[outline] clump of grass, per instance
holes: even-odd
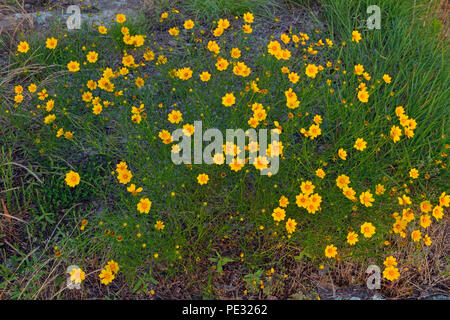
[[[109,259],[117,260],[125,277],[136,280],[136,270],[145,266],[147,279],[157,286],[156,274],[172,277],[182,272],[198,274],[207,270],[208,282],[203,289],[206,296],[212,294],[212,281],[223,276],[224,270],[233,267],[243,271],[249,292],[269,294],[273,283],[289,277],[289,262],[307,260],[333,269],[342,261],[383,264],[393,252],[391,246],[412,240],[418,254],[429,249],[427,218],[436,226],[443,226],[440,213],[448,209],[448,196],[444,191],[447,150],[445,103],[448,80],[445,76],[444,49],[433,39],[418,44],[407,37],[417,26],[404,18],[405,8],[393,2],[383,2],[390,18],[385,21],[394,31],[391,37],[380,31],[364,30],[361,26],[364,7],[358,2],[324,2],[324,13],[330,22],[330,33],[325,35],[318,31],[308,35],[294,27],[264,43],[254,41],[251,34],[260,27],[258,20],[217,21],[208,29],[194,27],[185,29],[180,21],[188,20],[177,11],[167,11],[167,17],[161,17],[161,28],[172,39],[164,43],[154,34],[144,36],[143,28],[128,19],[103,30],[86,26],[81,32],[58,38],[56,47],[45,47],[44,38],[29,40],[30,49],[12,55],[17,67],[27,64],[51,65],[58,74],[58,81],[49,86],[40,81],[45,77],[38,75],[11,88],[12,105],[4,106],[2,112],[22,131],[31,156],[42,165],[45,174],[50,174],[39,199],[43,216],[61,207],[71,210],[70,202],[100,200],[104,208],[88,215],[76,214],[71,221],[80,236],[61,244],[61,251],[69,256],[89,247],[92,254],[103,253],[94,272],[111,273],[105,265]],[[260,175],[264,164],[239,166],[195,164],[177,166],[170,160],[177,146],[169,133],[200,119],[206,127],[241,129],[264,128],[281,132],[280,171],[272,176]],[[206,15],[245,14],[248,7],[230,7],[229,2],[215,2]],[[398,257],[398,266],[391,264],[384,278],[396,285],[403,280],[397,273],[405,262]],[[400,17],[404,27],[399,29],[394,17]],[[97,239],[91,248],[85,240],[91,238]],[[234,157],[247,157],[243,148]],[[360,20],[354,20],[353,11],[360,12]],[[208,71],[211,77],[207,80],[199,76]],[[50,218],[50,225],[61,220]],[[31,82],[37,89],[28,89]],[[93,267],[86,263],[82,269]],[[229,65],[223,68],[224,58]]]

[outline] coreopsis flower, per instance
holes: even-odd
[[[135,63],[135,60],[133,56],[128,54],[127,54],[122,57],[122,64],[127,67],[133,67]]]
[[[135,81],[135,85],[139,88],[143,87],[145,83],[144,79],[140,77],[137,77]]]
[[[414,179],[417,179],[419,175],[419,173],[417,169],[414,168],[409,171],[409,176]]]
[[[352,33],[352,41],[358,43],[359,43],[359,42],[362,38],[360,33],[356,30],[355,29]]]
[[[422,227],[426,229],[427,228],[431,225],[431,219],[430,215],[426,214],[422,215],[421,214],[420,220],[420,224]]]
[[[350,182],[350,178],[347,175],[343,174],[341,175],[339,175],[336,180],[336,185],[341,189],[342,189],[347,186]]]
[[[183,80],[187,80],[191,78],[192,77],[193,71],[188,67],[184,68],[182,68],[177,70],[176,74],[179,79]]]
[[[384,82],[388,84],[391,83],[391,78],[388,74],[384,74],[382,78],[384,81]]]
[[[349,232],[347,236],[347,243],[349,243],[351,245],[355,245],[358,241],[358,234],[354,232]]]
[[[187,19],[184,23],[184,28],[188,30],[193,28],[195,24],[190,18],[188,21]]]
[[[312,194],[314,192],[315,186],[313,185],[311,181],[304,181],[306,182],[302,182],[300,188],[302,192],[303,193],[307,195]]]
[[[95,63],[98,59],[98,53],[94,51],[89,51],[86,57],[88,62],[91,63]]]
[[[108,30],[105,26],[102,25],[98,27],[98,29],[99,33],[104,34],[106,34]]]
[[[135,184],[131,184],[131,185],[127,187],[127,191],[131,193],[134,196],[143,191],[143,188],[141,187],[136,188],[136,185]]]
[[[109,260],[111,261],[108,261],[106,267],[105,265],[105,269],[110,271],[114,274],[117,274],[120,268],[119,267],[118,263],[113,260]]]
[[[339,158],[343,159],[341,160],[346,160],[347,158],[347,153],[344,149],[340,148],[338,151],[338,154]]]
[[[288,206],[289,202],[287,197],[283,196],[281,196],[279,200],[279,204],[281,208],[282,207],[284,208]]]
[[[212,41],[212,40],[208,42],[207,47],[208,50],[217,54],[221,53],[220,52],[220,48],[216,41]]]
[[[300,78],[298,74],[294,72],[290,72],[292,73],[289,73],[288,77],[291,83],[292,82],[294,84],[298,82]]]
[[[123,14],[117,14],[116,17],[116,22],[120,23],[121,24],[125,22],[126,22],[126,16]]]
[[[332,245],[328,245],[325,249],[325,256],[328,258],[335,258],[337,255],[337,247],[331,244]]]
[[[362,151],[366,148],[367,144],[367,142],[362,138],[358,138],[355,143],[354,146],[354,148],[360,151]]]
[[[241,50],[240,52],[239,48],[233,48],[230,53],[231,57],[235,59],[238,59],[241,55]]]
[[[315,78],[318,72],[318,67],[314,64],[308,64],[308,67],[307,65],[305,73],[308,77],[312,78]]]
[[[432,243],[430,236],[427,234],[423,237],[423,241],[426,246],[430,246]]]
[[[209,180],[209,176],[206,174],[199,174],[197,177],[197,182],[201,185],[207,184]]]
[[[401,196],[403,197],[398,197],[398,199],[399,205],[406,206],[406,205],[410,205],[412,203],[410,197],[409,197],[405,195]]]
[[[127,169],[119,171],[117,177],[118,181],[122,184],[128,184],[131,180],[133,176],[131,172]]]
[[[70,280],[73,282],[71,283],[80,284],[84,279],[85,281],[85,272],[79,268],[75,268],[71,270],[70,275]]]
[[[325,175],[325,171],[321,168],[317,169],[315,172],[316,176],[317,176],[322,179],[324,178],[326,174]]]
[[[29,44],[25,41],[20,41],[18,45],[17,50],[18,51],[22,53],[24,53],[28,52],[29,48],[30,48]]]
[[[172,27],[174,28],[170,28],[168,32],[169,32],[169,34],[173,36],[177,36],[179,33],[179,29],[176,27]]]
[[[430,201],[422,201],[420,204],[420,208],[422,212],[427,213],[431,211],[432,209],[432,207]]]
[[[247,34],[251,34],[253,31],[253,30],[250,24],[244,24],[242,27],[243,32]]]
[[[294,231],[295,233],[297,222],[296,223],[295,219],[288,218],[287,222],[286,223],[286,229],[289,234],[293,233]]]
[[[172,142],[173,140],[172,135],[166,130],[162,130],[158,135],[160,139],[161,139],[164,144],[168,144]]]
[[[369,92],[368,94],[367,90],[359,90],[358,93],[357,98],[358,96],[359,101],[363,103],[367,103],[369,98]]]
[[[441,219],[442,219],[443,215],[443,207],[441,206],[435,206],[433,209],[432,214],[434,218],[438,221]]]
[[[225,106],[231,106],[235,104],[236,99],[233,93],[228,93],[223,97],[222,98],[222,104]]]
[[[369,222],[365,222],[362,226],[361,224],[361,234],[363,234],[365,238],[370,238],[375,234],[375,230],[376,230],[375,226],[373,226],[373,224]]]
[[[388,256],[390,257],[387,257],[383,263],[386,267],[396,266],[397,264],[396,258],[392,256]]]
[[[183,134],[187,136],[191,136],[195,131],[195,129],[194,125],[190,124],[186,124],[184,125],[183,126]]]
[[[218,27],[224,29],[225,29],[229,28],[230,24],[229,20],[227,19],[219,19],[219,21],[217,23]]]
[[[37,87],[36,85],[32,83],[32,85],[31,83],[28,87],[28,91],[31,93],[33,93],[37,91]]]
[[[310,198],[306,195],[302,193],[300,193],[300,194],[296,196],[296,203],[298,207],[303,208],[307,208],[310,203]]]
[[[414,242],[416,242],[420,241],[422,237],[421,232],[420,230],[416,230],[411,233],[411,237]]]
[[[284,220],[285,218],[285,210],[279,207],[278,207],[274,209],[272,215],[273,219],[278,222]]]
[[[356,201],[355,193],[356,195],[356,193],[354,189],[350,187],[346,186],[345,185],[342,189],[342,191],[345,197],[349,199],[349,200]]]
[[[254,19],[254,15],[252,13],[248,12],[244,14],[243,17],[243,18],[245,22],[250,24],[253,23]]]
[[[399,141],[400,141],[400,137],[402,136],[402,131],[400,127],[393,125],[390,131],[390,136],[391,138],[394,142],[395,143]]]
[[[360,64],[356,65],[354,67],[354,73],[357,75],[362,75],[364,71],[364,66]]]
[[[217,63],[215,65],[218,71],[223,71],[227,69],[229,64],[229,63],[226,59],[219,57],[218,56]]]
[[[446,195],[446,192],[442,192],[440,196],[439,197],[439,205],[442,207],[448,207],[450,204],[450,195]]]
[[[164,229],[165,227],[164,223],[163,222],[158,220],[158,222],[157,220],[154,226],[155,228],[156,229],[160,231]]]
[[[113,281],[115,277],[111,270],[105,269],[103,269],[99,275],[100,280],[101,278],[101,283],[105,285],[107,285]]]
[[[370,191],[371,190],[367,190],[367,191],[361,193],[360,198],[360,203],[367,207],[371,207],[372,206],[372,202],[374,202],[374,200],[373,196]]]
[[[78,173],[71,170],[65,175],[65,181],[68,186],[73,188],[73,187],[77,186],[80,182],[80,177]]]
[[[46,46],[47,48],[52,50],[56,48],[58,40],[56,38],[52,37],[51,38],[47,38],[46,41]]]
[[[211,74],[209,72],[205,71],[201,73],[200,76],[200,80],[204,82],[206,82],[210,80],[211,78]]]
[[[143,213],[148,214],[151,208],[152,204],[152,202],[147,198],[141,198],[138,204],[137,205],[137,210],[141,213]]]
[[[70,61],[67,65],[68,70],[71,72],[76,72],[80,70],[80,64],[76,61]]]
[[[177,124],[184,120],[182,118],[182,113],[178,110],[173,110],[168,116],[168,120],[172,123]]]
[[[377,195],[381,195],[384,194],[385,190],[386,190],[384,186],[385,185],[377,184],[375,188],[375,192]]]
[[[391,281],[393,281],[399,279],[400,275],[398,268],[394,267],[395,266],[391,266],[386,268],[385,269],[383,272],[383,277],[388,280]]]

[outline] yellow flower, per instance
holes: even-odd
[[[179,29],[176,27],[172,27],[174,28],[170,28],[168,32],[169,32],[169,34],[173,36],[177,36],[179,33]]]
[[[70,279],[73,283],[78,284],[80,284],[84,279],[85,281],[85,272],[83,271],[79,268],[75,268],[71,270],[70,275],[71,276]]]
[[[382,78],[383,78],[384,82],[388,84],[391,83],[391,78],[388,74],[384,74]]]
[[[131,193],[133,194],[131,195],[136,195],[138,193],[142,192],[143,188],[141,187],[136,188],[135,184],[131,184],[128,188],[127,186],[127,191]]]
[[[51,38],[47,38],[46,41],[46,46],[48,49],[52,49],[52,50],[56,48],[58,40],[53,37]]]
[[[288,206],[289,202],[287,197],[283,196],[281,196],[279,200],[279,203],[280,207],[284,207],[284,208]]]
[[[287,222],[286,223],[286,229],[289,234],[290,234],[294,232],[295,232],[297,223],[296,223],[295,219],[288,218]]]
[[[191,78],[192,77],[193,71],[188,67],[184,68],[182,68],[177,70],[176,75],[177,75],[179,79],[183,80],[187,80]]]
[[[254,31],[253,30],[250,24],[244,24],[242,28],[244,33],[249,34],[250,34]]]
[[[101,283],[105,285],[107,285],[112,282],[112,281],[115,277],[111,270],[105,269],[103,269],[99,275],[100,280],[101,278]]]
[[[119,170],[117,178],[121,184],[128,184],[133,176],[131,172],[127,169],[123,170]]]
[[[414,179],[417,179],[419,175],[419,173],[417,169],[414,168],[409,171],[409,176]]]
[[[343,174],[341,175],[339,175],[336,180],[336,185],[341,189],[342,189],[347,186],[350,182],[350,178],[347,175]]]
[[[347,243],[349,243],[351,245],[355,245],[358,240],[358,234],[354,232],[349,232],[347,236]]]
[[[390,136],[391,138],[394,142],[395,143],[399,141],[400,141],[400,137],[402,136],[402,131],[399,127],[394,125],[391,129],[390,132]]]
[[[91,63],[95,63],[98,59],[98,53],[97,53],[94,51],[90,51],[87,55],[86,57],[88,62]]]
[[[244,14],[243,17],[243,18],[245,22],[250,24],[253,23],[254,19],[254,15],[252,13],[248,12]]]
[[[278,222],[284,220],[285,218],[285,210],[279,207],[278,207],[274,209],[272,215],[273,219]]]
[[[209,72],[205,71],[201,73],[200,76],[201,81],[206,82],[210,80],[211,76],[211,74]]]
[[[355,143],[354,146],[354,148],[360,151],[362,151],[366,148],[367,144],[367,142],[362,138],[358,138]]]
[[[362,75],[364,71],[364,66],[360,64],[356,65],[354,67],[354,73],[357,75]]]
[[[325,249],[325,256],[328,258],[333,258],[337,256],[337,247],[331,244],[332,245],[328,245]]]
[[[232,93],[228,93],[223,97],[222,98],[222,104],[225,106],[230,106],[234,105],[236,100],[234,94]]]
[[[435,206],[433,209],[432,214],[434,218],[438,221],[441,219],[442,219],[443,215],[443,207],[441,206]]]
[[[385,189],[384,185],[378,184],[377,184],[375,188],[376,189],[375,193],[378,195],[380,195],[384,194],[385,190]]]
[[[303,193],[307,195],[312,194],[314,191],[315,187],[312,183],[311,181],[304,181],[306,182],[302,182],[300,187],[302,192]]]
[[[325,176],[326,175],[323,169],[319,168],[320,169],[317,169],[315,173],[319,178],[323,179]]]
[[[359,42],[362,38],[360,33],[356,30],[355,29],[352,33],[352,41],[359,43]]]
[[[151,208],[152,204],[152,202],[147,198],[141,198],[138,204],[137,205],[137,210],[141,213],[143,213],[148,214]]]
[[[346,160],[347,156],[347,152],[343,149],[341,147],[338,151],[338,155],[342,160]]]
[[[200,174],[197,176],[197,180],[200,185],[202,185],[207,184],[209,180],[209,176],[206,174]]]
[[[172,123],[176,124],[180,123],[183,119],[182,118],[182,113],[178,110],[173,110],[168,116],[168,120]]]
[[[414,242],[418,242],[422,238],[420,230],[416,230],[411,233],[411,237]]]
[[[392,256],[388,256],[390,257],[387,257],[383,263],[386,267],[396,266],[397,264],[396,258]]]
[[[155,226],[154,224],[155,229],[159,230],[163,230],[165,227],[164,223],[163,222],[158,220],[157,222],[156,220]]]
[[[108,33],[107,32],[107,28],[104,26],[99,26],[98,29],[99,33],[104,34]]]
[[[360,194],[360,200],[361,204],[362,204],[367,207],[371,207],[372,206],[372,202],[374,202],[374,200],[373,196],[370,191],[371,190],[368,190]]]
[[[431,219],[430,215],[426,214],[425,215],[421,215],[420,219],[420,223],[423,228],[428,228],[431,224]]]
[[[80,177],[78,173],[71,170],[67,174],[66,172],[65,181],[68,186],[73,188],[73,187],[77,186],[80,182]]]
[[[315,78],[318,72],[318,67],[314,64],[309,64],[306,68],[305,74],[309,77],[311,78]]]
[[[430,246],[432,243],[431,239],[428,234],[426,234],[423,239],[424,242],[426,246]]]
[[[67,65],[68,70],[71,72],[76,72],[80,70],[80,64],[76,61],[70,61]]]
[[[25,41],[21,41],[18,46],[17,49],[19,52],[24,53],[28,52],[29,48],[30,48],[28,43]]]
[[[125,22],[126,20],[126,16],[123,14],[117,14],[116,17],[116,21],[121,24]]]
[[[369,98],[369,93],[365,90],[359,90],[358,93],[358,99],[363,103],[367,103]]]
[[[193,28],[195,24],[194,23],[190,18],[188,21],[187,19],[184,23],[184,28],[188,30]]]
[[[373,226],[373,224],[369,222],[365,222],[362,226],[361,224],[361,232],[366,238],[370,238],[375,234],[375,230],[376,230],[375,226]]]
[[[118,263],[113,260],[109,260],[111,261],[108,261],[106,267],[105,265],[105,269],[110,271],[114,274],[117,274],[120,268],[119,267]]]
[[[383,277],[388,280],[391,281],[393,281],[399,279],[400,275],[398,268],[394,267],[395,266],[391,266],[386,268],[385,269],[383,272]]]

